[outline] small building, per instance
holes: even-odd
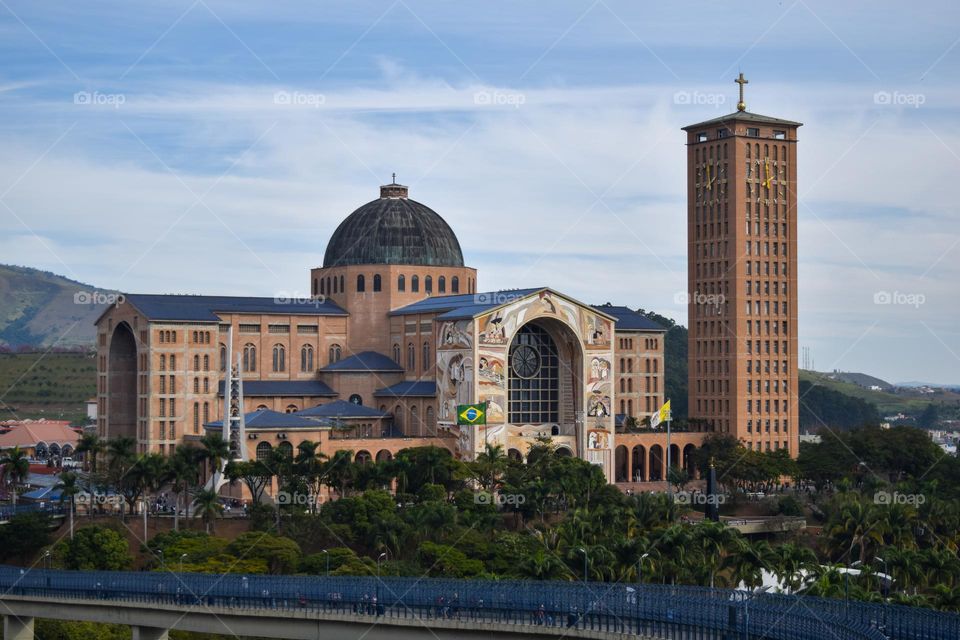
[[[51,458],[58,459],[72,456],[80,438],[80,431],[69,426],[69,421],[29,420],[14,422],[8,422],[4,424],[6,431],[0,435],[0,450],[10,449],[18,447],[34,460],[45,461]]]

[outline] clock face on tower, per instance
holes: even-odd
[[[521,378],[527,379],[535,377],[540,369],[540,358],[536,349],[529,345],[519,345],[514,350],[511,357],[511,365],[515,374]]]

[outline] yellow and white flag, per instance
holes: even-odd
[[[660,408],[658,412],[652,415],[650,421],[651,427],[656,427],[662,423],[671,419],[671,411],[670,402],[668,399],[664,405]]]

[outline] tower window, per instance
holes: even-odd
[[[773,134],[774,139],[781,140],[785,140],[786,138],[786,133],[787,132],[778,130],[779,131],[774,131]]]
[[[356,292],[365,292],[365,278],[363,274],[358,274],[356,284]]]
[[[375,274],[373,278],[373,292],[380,292],[382,287],[381,277],[379,274]]]
[[[440,276],[438,279],[438,293],[442,294],[446,292],[446,280],[444,276]]]
[[[708,134],[705,132],[701,132],[696,135],[696,141],[699,142],[704,142],[708,140]]]
[[[759,137],[760,133],[759,132],[759,128],[747,128],[747,136],[750,137]]]
[[[451,292],[455,294],[459,293],[460,288],[459,285],[459,279],[457,276],[453,276],[451,280]]]
[[[419,278],[417,275],[413,275],[411,281],[411,291],[414,292],[419,292]]]
[[[405,276],[401,274],[401,275],[398,276],[397,287],[398,291],[405,291]]]
[[[433,287],[433,282],[432,277],[428,275],[425,277],[424,286],[426,293],[432,293]]]

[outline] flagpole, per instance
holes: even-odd
[[[669,475],[671,467],[671,429],[672,411],[668,412],[666,423],[667,425],[667,433],[666,446],[667,450],[666,455],[666,470],[665,477],[667,484],[667,493],[670,498],[672,498],[672,485],[669,479]],[[669,398],[667,401],[669,405]]]

